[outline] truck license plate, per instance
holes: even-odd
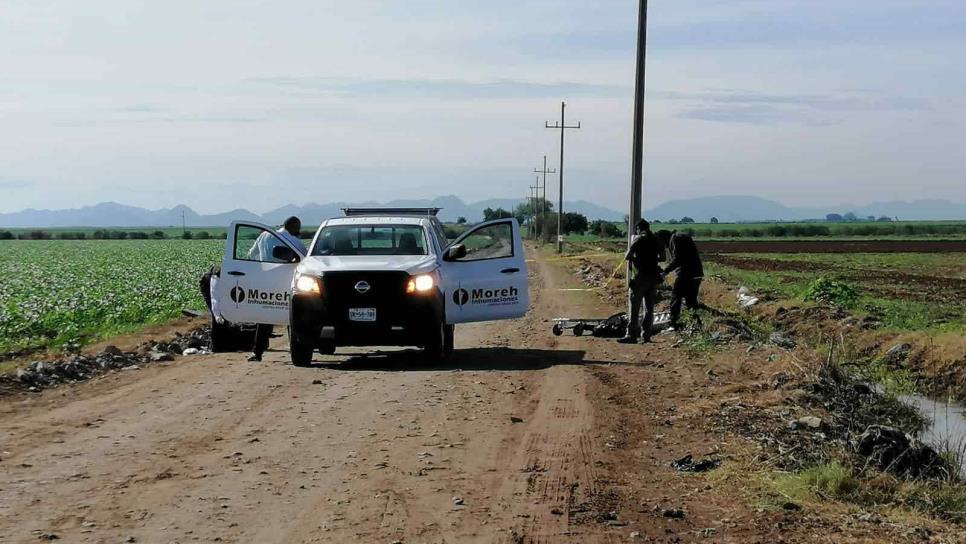
[[[349,308],[349,320],[359,322],[376,322],[376,308]]]

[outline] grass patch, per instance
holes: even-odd
[[[860,482],[852,474],[851,470],[837,461],[805,469],[796,473],[784,474],[778,474],[772,481],[774,489],[780,496],[797,503],[809,502],[818,498],[832,498],[838,500],[846,500],[855,493],[860,486]]]
[[[835,372],[842,374],[848,373],[848,382],[852,382],[856,378],[860,381],[876,384],[880,389],[880,403],[886,403],[894,409],[887,409],[885,412],[918,413],[899,401],[898,396],[917,393],[917,374],[910,369],[888,365],[882,357],[872,355],[847,341],[843,344],[834,344],[828,348],[833,349],[837,352],[829,355],[829,359],[836,357],[840,361],[848,361],[842,364],[848,368],[836,367]],[[915,421],[903,418],[907,430],[918,431],[922,423],[921,419]],[[909,428],[910,424],[915,424],[915,428]],[[827,351],[823,352],[828,355]]]
[[[719,277],[727,283],[735,285],[743,285],[748,287],[758,294],[767,293],[780,298],[795,298],[799,296],[807,279],[801,273],[791,272],[769,272],[748,270],[724,266],[714,262],[704,262],[706,275]]]
[[[887,507],[897,507],[955,523],[966,523],[966,485],[960,482],[904,481],[893,476],[876,472],[860,478],[844,464],[838,461],[834,461],[792,473],[774,473],[766,480],[771,486],[765,492],[765,506],[777,509],[789,501],[803,505],[815,504],[830,500],[871,509]]]
[[[680,321],[681,326],[680,331],[683,344],[692,356],[718,351],[722,345],[736,339],[754,344],[761,344],[767,341],[774,328],[771,324],[756,318],[750,314],[729,313],[715,310],[698,309],[700,310],[686,310],[682,313]]]
[[[721,332],[704,326],[711,321],[710,315],[702,310],[683,312],[680,319],[683,344],[692,356],[711,353],[721,349],[722,337]]]
[[[890,367],[880,360],[873,360],[854,367],[856,374],[869,382],[877,384],[886,393],[893,396],[913,394],[917,392],[917,381],[916,374],[908,369]]]

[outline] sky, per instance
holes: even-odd
[[[565,198],[589,200],[621,211],[628,207],[637,8],[634,0],[212,0],[203,2],[179,0],[0,0],[0,213],[27,208],[65,208],[112,201],[155,209],[185,203],[206,214],[242,207],[260,213],[288,203],[426,198],[454,194],[465,200],[525,196],[544,155],[557,166],[560,134],[543,125],[560,119],[560,101],[567,101],[567,121],[583,128],[566,132]],[[645,207],[672,199],[717,195],[757,195],[795,206],[936,198],[966,202],[966,63],[966,1],[952,0],[650,0],[648,35]],[[555,200],[556,178],[547,192]]]

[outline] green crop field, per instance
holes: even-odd
[[[82,241],[55,241],[0,241],[0,357],[25,350],[48,348],[70,348],[149,324],[163,322],[177,315],[186,307],[203,308],[204,304],[198,289],[198,278],[214,263],[220,259],[224,242],[220,240]]]

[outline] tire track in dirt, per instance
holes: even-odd
[[[550,317],[567,313],[598,313],[599,300],[588,296],[578,308],[560,297],[558,283],[542,261],[536,261],[531,273],[535,277],[531,284],[541,286],[536,292],[534,307],[523,328],[528,342],[542,347],[580,353],[578,364],[568,364],[564,361],[549,368],[542,378],[537,404],[526,424],[525,437],[513,448],[507,448],[501,456],[508,458],[512,476],[504,481],[498,495],[500,503],[524,503],[527,508],[514,514],[516,518],[508,535],[500,541],[513,543],[600,542],[617,541],[595,523],[584,524],[582,509],[594,502],[601,492],[598,483],[601,478],[596,467],[602,446],[594,438],[597,430],[594,409],[588,398],[588,373],[584,365],[583,346],[572,339],[555,337],[548,334]]]

